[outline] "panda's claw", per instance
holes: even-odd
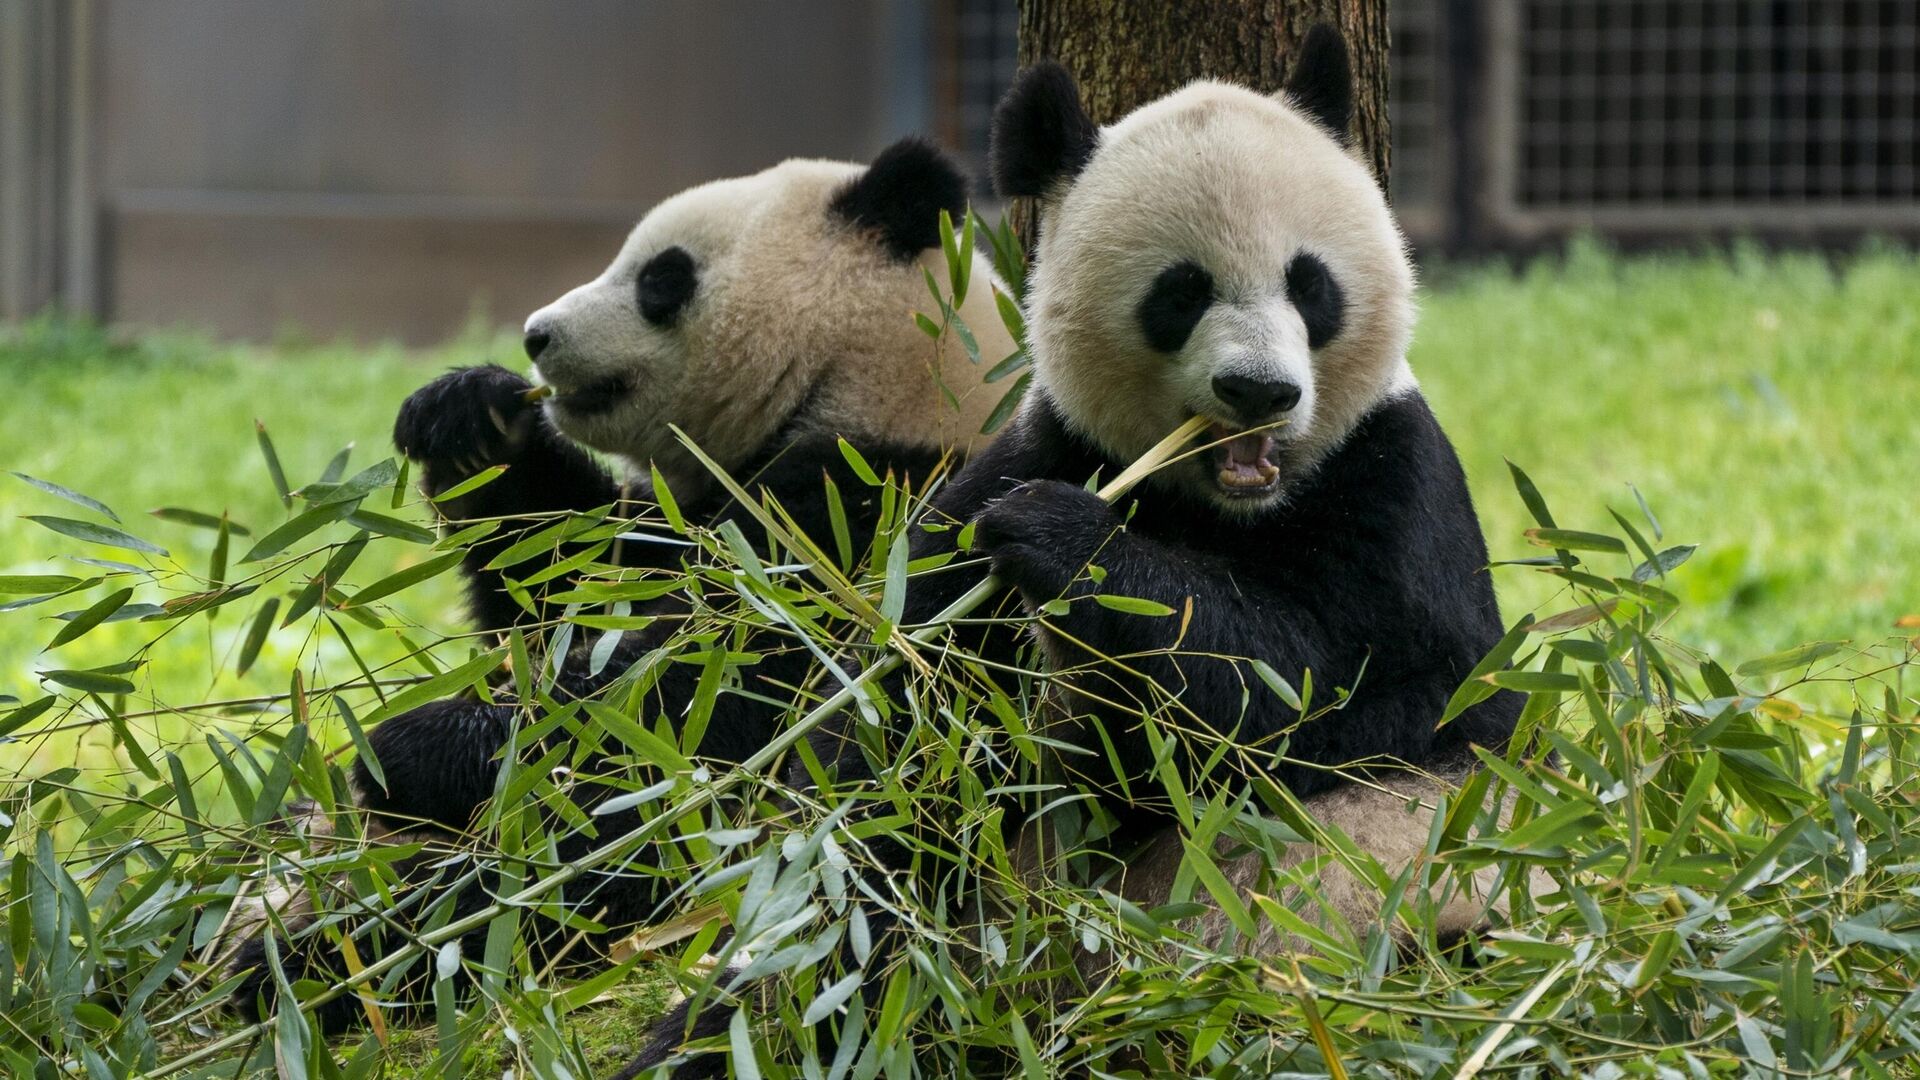
[[[1063,593],[1076,575],[1121,524],[1106,501],[1078,486],[1058,481],[1037,481],[1021,484],[975,516],[974,550],[989,556],[995,574],[1031,598],[1050,599]]]
[[[511,464],[526,446],[538,420],[538,407],[525,401],[531,383],[518,374],[494,364],[454,369],[413,393],[402,405],[393,428],[395,446],[410,459],[428,467],[439,466],[464,475],[447,479],[452,483],[492,465]]]

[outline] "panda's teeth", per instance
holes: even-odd
[[[1273,446],[1273,437],[1263,432],[1239,432],[1224,425],[1215,424],[1212,434],[1217,443],[1213,453],[1217,467],[1216,480],[1221,487],[1232,490],[1256,490],[1270,487],[1279,476],[1279,469],[1269,459]]]

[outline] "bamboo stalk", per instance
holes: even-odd
[[[303,1010],[330,1001],[406,962],[425,951],[481,927],[513,907],[525,907],[590,870],[618,860],[690,812],[701,809],[751,776],[756,776],[823,723],[851,704],[862,687],[893,672],[903,661],[903,654],[896,650],[878,660],[733,769],[618,838],[486,908],[428,932],[301,1004]],[[1108,502],[1116,500],[1157,469],[1186,456],[1179,451],[1209,425],[1205,419],[1195,416],[1149,450],[1096,494]],[[964,617],[1001,590],[1001,583],[989,575],[923,626],[905,635],[913,644],[927,644],[952,621]],[[157,1078],[173,1075],[256,1037],[276,1022],[268,1018],[161,1066],[150,1075]]]

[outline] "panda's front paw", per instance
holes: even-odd
[[[533,385],[523,377],[497,364],[454,369],[413,393],[402,405],[394,426],[394,445],[410,459],[440,472],[464,474],[437,478],[452,483],[488,467],[516,462],[535,434],[540,422],[539,407],[526,399]]]
[[[990,557],[994,574],[1020,590],[1028,599],[1049,599],[1061,595],[1106,542],[1123,524],[1106,501],[1076,485],[1055,481],[1040,481],[1023,484],[976,515],[973,549]]]

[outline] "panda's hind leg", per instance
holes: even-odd
[[[273,1012],[280,993],[266,947],[271,937],[281,973],[290,987],[304,981],[335,986],[411,941],[422,928],[456,920],[483,910],[497,890],[498,873],[467,858],[453,858],[442,848],[420,852],[394,867],[399,879],[390,889],[355,897],[345,878],[318,887],[331,891],[324,904],[338,914],[316,913],[303,893],[291,895],[275,909],[279,926],[264,923],[234,950],[228,971],[243,976],[230,1001],[246,1019],[261,1020]],[[344,992],[310,1007],[324,1034],[336,1034],[363,1022],[368,1008],[379,1007],[390,1017],[403,1018],[432,999],[431,953],[413,958],[355,991]],[[489,928],[483,925],[460,936],[461,954],[473,957],[483,955]],[[340,941],[353,941],[352,964]]]

